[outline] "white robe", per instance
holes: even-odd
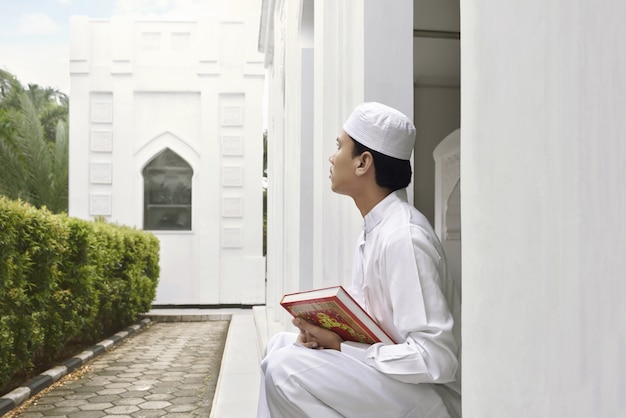
[[[296,333],[281,333],[271,339],[261,365],[263,373],[258,413],[259,417],[399,417],[460,417],[460,300],[447,269],[443,249],[431,226],[423,215],[403,199],[401,192],[390,194],[365,216],[363,231],[357,242],[354,260],[351,292],[357,300],[398,343],[394,345],[375,344],[371,345],[343,342],[340,350],[312,350],[295,344]]]

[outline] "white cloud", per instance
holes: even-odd
[[[161,12],[165,9],[168,9],[175,2],[171,0],[116,0],[115,11],[116,14],[143,14],[147,12]]]
[[[117,0],[114,9],[114,14],[119,15],[126,15],[156,18],[179,17],[196,18],[201,15],[207,14],[207,11],[214,11],[222,7],[222,2],[226,2],[226,0]]]
[[[58,32],[59,27],[55,21],[50,16],[40,13],[29,13],[23,14],[20,18],[19,29],[19,34],[30,35],[43,35],[52,34]]]
[[[72,0],[57,0],[58,3],[64,5],[68,5],[72,3]]]
[[[31,83],[46,87],[55,88],[69,95],[70,80],[69,69],[69,47],[65,44],[48,44],[44,45],[37,43],[25,44],[0,45],[0,57],[2,57],[2,62],[1,67],[16,76],[21,83],[25,85]]]

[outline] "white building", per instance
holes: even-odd
[[[263,134],[262,107],[264,71],[262,57],[257,51],[258,23],[261,5],[251,0],[241,0],[222,5],[215,15],[203,15],[190,20],[134,20],[118,18],[99,20],[77,17],[72,19],[70,62],[71,82],[69,215],[89,219],[100,216],[108,221],[152,231],[161,242],[161,271],[155,305],[190,305],[259,304],[265,301],[265,262],[262,253],[262,174]]]
[[[327,179],[331,152],[340,126],[357,103],[373,100],[384,102],[414,116],[418,131],[415,158],[414,204],[435,223],[447,242],[463,286],[463,413],[466,418],[515,417],[615,417],[625,415],[626,330],[620,320],[626,317],[625,246],[626,162],[623,134],[626,127],[626,58],[621,27],[626,18],[626,4],[585,0],[540,2],[385,0],[264,0],[259,45],[264,54],[269,78],[269,188],[266,333],[290,327],[287,314],[276,305],[283,293],[349,281],[353,246],[362,221],[351,200],[331,193]],[[435,168],[433,151],[439,162]]]

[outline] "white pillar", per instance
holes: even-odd
[[[626,58],[623,40],[623,23],[626,16],[626,3],[594,1],[507,2],[473,0],[461,2],[462,43],[461,146],[463,242],[463,387],[463,406],[465,418],[516,417],[616,417],[625,414],[626,333],[624,329],[626,282],[626,258],[624,209],[626,205],[626,147],[624,142],[626,97]]]

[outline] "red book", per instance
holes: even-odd
[[[303,318],[315,324],[334,331],[346,341],[352,341],[370,344],[381,342],[388,344],[396,344],[393,340],[376,322],[349,294],[341,285],[325,288],[288,294],[284,295],[280,303],[292,316]]]

